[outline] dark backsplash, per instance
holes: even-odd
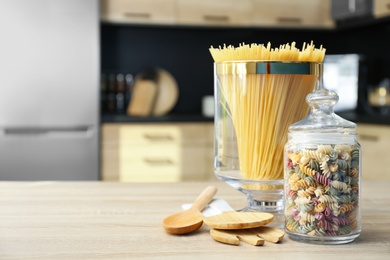
[[[357,53],[366,56],[367,72],[367,86],[378,84],[383,77],[390,77],[390,19],[383,19],[378,22],[370,22],[358,25],[342,26],[335,30],[323,29],[292,29],[258,28],[219,28],[168,26],[115,25],[107,24],[101,24],[101,72],[128,73],[135,75],[146,68],[155,67],[161,67],[171,72],[178,82],[180,94],[178,102],[172,112],[174,114],[201,114],[201,100],[202,96],[213,94],[213,61],[207,49],[212,45],[216,47],[225,43],[236,45],[243,42],[248,43],[264,43],[271,42],[274,47],[294,40],[299,48],[305,42],[313,41],[318,47],[321,43],[327,50],[327,54]]]

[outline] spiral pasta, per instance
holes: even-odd
[[[349,145],[340,144],[336,144],[338,145],[335,145],[334,150],[340,152],[338,153],[346,152],[351,153],[353,149],[353,147]]]
[[[331,153],[333,150],[332,146],[330,145],[318,145],[317,147],[317,151],[318,153],[327,154]]]
[[[319,213],[324,212],[326,208],[326,205],[324,203],[320,203],[316,205],[314,209],[314,212]]]
[[[297,193],[299,197],[311,197],[314,193],[316,189],[316,188],[311,186],[309,187],[308,188],[299,190]]]
[[[302,210],[299,214],[300,220],[301,220],[305,223],[308,222],[313,223],[315,220],[315,216],[312,214],[308,212],[302,212]]]
[[[325,190],[324,186],[320,185],[319,184],[316,188],[315,192],[314,192],[316,197],[319,197],[323,195],[325,191]]]
[[[322,163],[321,161],[320,168],[322,170],[322,174],[326,177],[329,178],[331,174],[331,170],[329,168],[328,163],[327,161],[323,161]]]
[[[347,184],[343,182],[339,181],[332,181],[330,184],[332,187],[338,190],[339,190],[344,193],[349,193],[351,190],[351,186],[350,186]]]
[[[300,165],[307,165],[309,163],[310,159],[310,157],[303,155],[300,160],[300,162],[299,160]]]
[[[321,162],[326,160],[329,159],[329,156],[323,154],[318,152],[315,150],[304,150],[303,152],[303,156],[307,157],[311,159],[318,160],[316,161],[321,161]]]
[[[293,154],[289,154],[288,157],[292,161],[293,165],[297,164],[300,160],[302,155],[301,154],[297,154],[291,153]]]
[[[301,165],[300,168],[301,171],[307,175],[313,177],[316,173],[317,172],[309,167],[307,166],[309,165]]]
[[[350,153],[346,152],[342,152],[340,156],[340,158],[343,160],[347,160],[345,161],[351,160],[351,156]]]
[[[340,208],[339,209],[341,213],[345,213],[349,211],[351,211],[355,208],[354,207],[352,203],[346,203],[348,204],[344,204],[340,205]]]
[[[300,179],[302,180],[297,181],[297,183],[299,186],[299,188],[305,188],[314,187],[304,179]]]
[[[289,232],[321,237],[332,236],[342,236],[350,234],[356,231],[359,227],[358,215],[359,203],[359,194],[360,190],[359,183],[360,150],[355,145],[339,144],[333,145],[324,144],[317,145],[317,149],[293,149],[289,148],[287,153],[294,154],[287,157],[286,168],[286,209],[286,227]],[[295,165],[288,168],[287,163]]]

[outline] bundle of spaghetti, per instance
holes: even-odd
[[[247,44],[243,43],[236,47],[231,45],[215,48],[211,45],[210,52],[215,62],[234,61],[239,60],[243,61],[248,60],[277,61],[294,61],[317,62],[322,62],[326,51],[321,45],[318,50],[312,42],[309,44],[303,43],[302,51],[298,49],[295,42],[280,45],[279,48],[271,48],[271,44],[269,41],[266,47],[264,44],[255,44],[257,43]]]
[[[287,139],[287,130],[290,125],[306,116],[309,109],[305,102],[306,95],[313,91],[319,75],[289,74],[244,74],[245,80],[241,79],[244,75],[228,74],[217,75],[222,97],[221,106],[232,120],[237,139],[237,146],[241,173],[244,178],[254,180],[268,180],[283,179],[283,149]],[[238,47],[226,46],[215,48],[211,47],[210,51],[215,62],[244,61],[281,61],[304,62],[322,62],[325,54],[325,48],[316,49],[313,44],[304,45],[302,51],[296,48],[294,43],[282,45],[274,50],[269,42],[266,47],[262,44],[242,44]]]

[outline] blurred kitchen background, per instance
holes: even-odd
[[[0,92],[0,180],[95,180],[132,182],[189,181],[214,179],[213,168],[213,61],[207,49],[212,45],[251,43],[270,43],[274,46],[295,41],[299,49],[304,42],[314,42],[317,46],[322,45],[327,49],[325,63],[325,86],[337,92],[341,98],[336,110],[339,115],[358,124],[359,140],[363,148],[363,178],[368,179],[390,179],[390,170],[384,163],[390,159],[387,151],[390,143],[390,0],[213,0],[4,0],[0,0],[0,67],[1,71]]]

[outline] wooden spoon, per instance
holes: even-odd
[[[201,193],[192,205],[190,209],[184,211],[178,212],[167,217],[163,221],[163,226],[166,231],[173,234],[186,234],[194,231],[198,229],[202,226],[203,222],[203,216],[201,211],[212,199],[217,192],[217,188],[213,186],[209,186]]]

